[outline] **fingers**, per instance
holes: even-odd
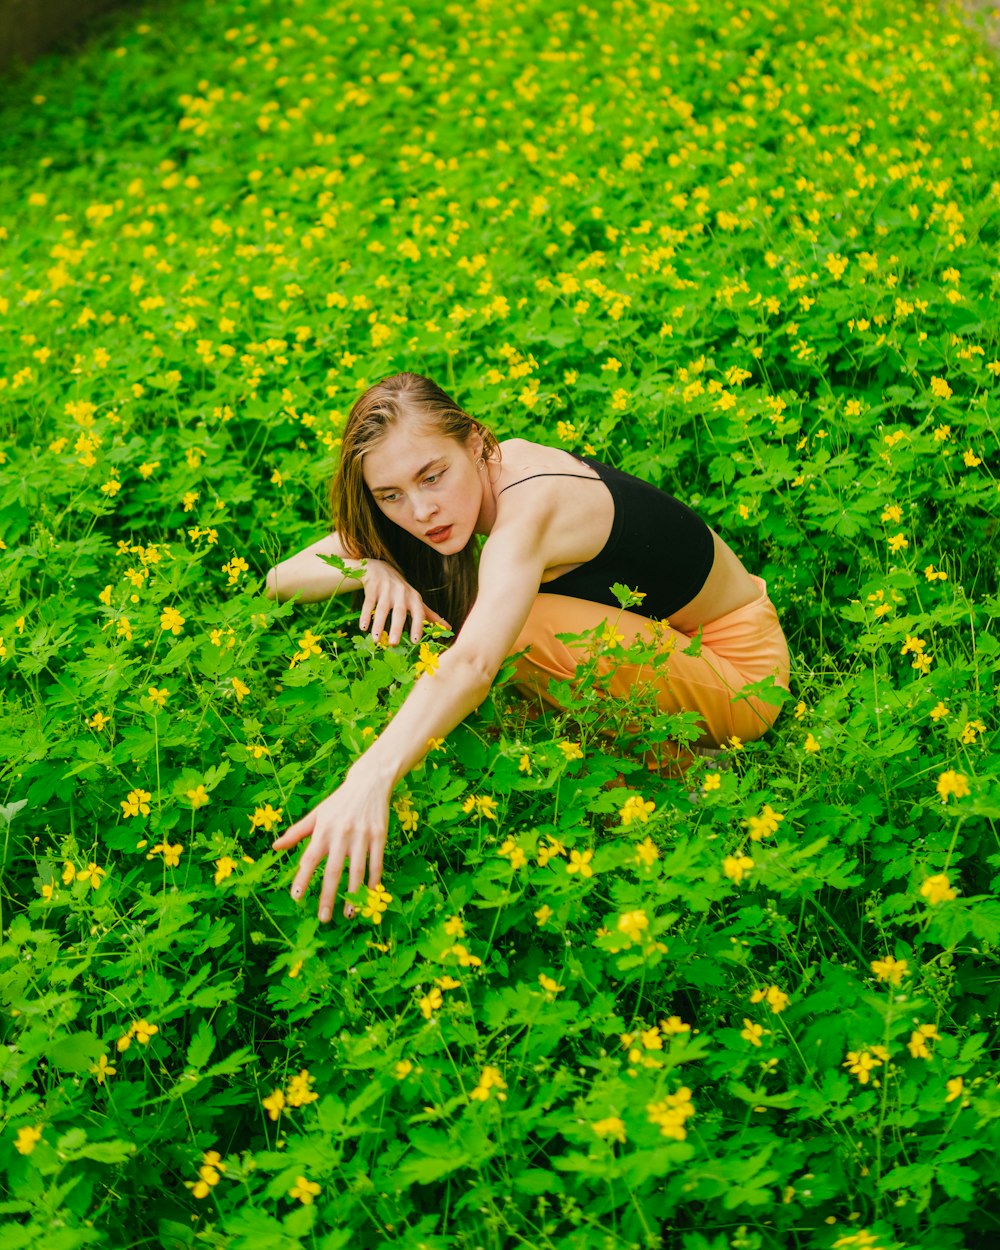
[[[425,618],[433,623],[439,624],[450,630],[451,626],[445,619],[427,605],[423,605],[423,611]]]
[[[367,631],[371,612],[377,601],[377,597],[366,587],[366,591],[360,616],[359,617],[359,626],[362,631]]]
[[[324,872],[319,904],[319,918],[321,922],[328,922],[332,917],[334,904],[343,868],[344,860],[343,851],[329,854]]]
[[[313,831],[315,820],[315,811],[308,814],[299,821],[289,827],[285,832],[272,842],[272,850],[283,850],[294,846]]]
[[[385,844],[384,840],[374,839],[370,847],[369,854],[369,875],[368,884],[370,889],[375,890],[381,880],[383,869],[383,860]]]
[[[363,839],[359,839],[352,845],[350,857],[350,865],[348,883],[348,893],[353,893],[360,889],[363,882],[367,848]],[[345,918],[351,918],[354,914],[354,908],[350,903],[346,903],[344,909]]]
[[[408,604],[408,611],[411,618],[411,630],[410,635],[412,642],[417,643],[422,638],[424,619],[424,606],[419,596],[414,595]]]
[[[322,844],[323,839],[314,836],[300,857],[298,868],[293,881],[291,892],[293,899],[299,900],[305,893],[315,870],[326,852]],[[335,856],[331,854],[330,861],[334,860]],[[343,859],[341,854],[341,865]]]

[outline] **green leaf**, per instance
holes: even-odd
[[[77,1074],[87,1072],[90,1068],[106,1050],[105,1044],[90,1032],[78,1032],[55,1039],[47,1049],[46,1056],[50,1065],[59,1069]]]
[[[187,1055],[187,1064],[196,1070],[200,1069],[208,1062],[215,1047],[215,1037],[212,1029],[207,1019],[202,1018],[199,1023],[194,1036],[188,1048]]]

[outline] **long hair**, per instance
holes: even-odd
[[[441,555],[391,521],[379,508],[363,478],[363,458],[400,419],[411,417],[437,428],[440,433],[464,444],[471,433],[478,430],[483,440],[483,457],[488,461],[500,461],[501,455],[497,440],[489,429],[473,418],[428,377],[404,371],[381,380],[365,391],[352,406],[343,435],[340,462],[331,486],[330,499],[333,524],[350,558],[378,559],[392,566],[418,591],[425,603],[449,622],[456,634],[472,607],[477,591],[477,548],[472,540],[456,555]]]

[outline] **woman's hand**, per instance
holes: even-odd
[[[348,891],[353,893],[362,886],[366,859],[370,860],[368,886],[375,890],[381,878],[388,827],[390,789],[349,773],[342,785],[272,843],[274,850],[286,850],[309,836],[309,841],[301,856],[291,890],[292,897],[297,900],[303,896],[317,867],[326,859],[319,902],[319,919],[325,922],[331,919],[345,859],[350,858]],[[349,919],[355,912],[348,903],[343,912]]]
[[[411,619],[410,637],[415,644],[421,639],[425,619],[452,628],[438,614],[424,604],[419,593],[388,564],[379,560],[369,559],[362,577],[364,589],[364,601],[359,621],[361,630],[367,630],[370,620],[372,636],[377,640],[381,638],[387,618],[391,615],[389,634],[389,644],[394,646],[400,642],[407,614]]]

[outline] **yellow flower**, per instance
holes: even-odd
[[[170,844],[164,841],[153,846],[147,855],[147,859],[150,859],[157,854],[163,854],[164,864],[168,867],[175,867],[179,865],[181,855],[183,851],[183,844]]]
[[[262,828],[269,833],[275,825],[282,821],[282,809],[273,809],[268,801],[263,807],[257,807],[250,817],[252,829]]]
[[[756,1047],[762,1046],[761,1037],[771,1032],[765,1029],[760,1025],[745,1017],[743,1020],[744,1027],[741,1031],[740,1036]]]
[[[974,743],[977,739],[977,735],[985,733],[986,727],[984,723],[980,720],[973,720],[966,723],[961,732],[960,739],[963,743],[968,744]]]
[[[147,1045],[151,1039],[153,1035],[159,1032],[159,1026],[149,1023],[144,1019],[135,1022],[132,1028],[136,1039],[140,1044]]]
[[[435,986],[429,992],[429,993],[421,998],[419,1003],[420,1009],[425,1018],[430,1019],[433,1012],[442,1006],[443,998],[441,991]]]
[[[507,1086],[497,1068],[487,1065],[483,1070],[478,1086],[470,1092],[470,1098],[482,1101],[488,1100],[491,1088],[497,1090],[496,1098],[501,1101],[506,1100],[506,1094],[498,1091],[506,1090]]]
[[[543,988],[549,992],[554,993],[561,991],[564,987],[560,986],[556,981],[544,974],[539,974],[539,981]]]
[[[394,1069],[394,1074],[397,1080],[403,1080],[413,1069],[413,1063],[408,1060],[401,1060],[396,1062]]]
[[[599,1137],[605,1139],[612,1137],[621,1143],[625,1143],[626,1135],[624,1123],[619,1117],[609,1117],[593,1123],[592,1127]]]
[[[946,1080],[946,1087],[949,1092],[944,1102],[949,1103],[955,1100],[963,1093],[964,1083],[962,1076]]]
[[[403,795],[392,802],[393,809],[399,820],[404,832],[412,832],[416,830],[419,820],[418,813],[412,808],[409,795]]]
[[[140,814],[146,815],[150,814],[149,800],[151,799],[151,793],[140,789],[136,789],[130,792],[126,800],[120,801],[123,810],[123,814],[126,818]]]
[[[236,695],[238,702],[242,702],[243,698],[250,692],[248,686],[239,679],[235,677],[231,679],[231,684]]]
[[[934,708],[932,708],[929,714],[931,718],[935,721],[950,714],[948,709],[945,703],[939,701]]]
[[[566,852],[565,847],[556,839],[548,834],[548,840],[546,844],[539,847],[537,859],[538,865],[544,867],[552,858],[560,856],[565,856]]]
[[[593,875],[593,870],[590,866],[590,861],[593,856],[593,851],[589,849],[582,852],[574,850],[570,853],[570,861],[566,866],[566,871],[570,874],[579,872],[582,877],[588,877]]]
[[[702,785],[703,792],[706,793],[719,790],[721,786],[721,776],[719,772],[713,771],[706,776]]]
[[[636,847],[635,861],[641,865],[650,866],[659,858],[659,850],[650,837],[647,835],[643,842]]]
[[[769,804],[765,804],[760,814],[742,822],[749,830],[751,839],[758,842],[764,837],[777,831],[779,823],[785,819],[784,815],[773,811]]]
[[[843,257],[839,254],[829,254],[826,259],[825,266],[835,280],[839,280],[843,275],[849,263],[849,259]]]
[[[165,706],[166,700],[170,693],[165,687],[159,689],[154,686],[150,686],[148,690],[148,697],[152,703],[161,708]]]
[[[886,956],[885,960],[876,960],[871,963],[871,968],[880,982],[885,982],[898,987],[909,972],[907,960],[897,960],[891,956]]]
[[[32,1153],[36,1145],[42,1136],[42,1125],[27,1127],[23,1127],[18,1130],[14,1148],[22,1155],[28,1155]]]
[[[926,645],[925,639],[915,636],[906,635],[904,644],[900,653],[905,656],[908,652],[922,653]]]
[[[269,1117],[272,1121],[277,1121],[285,1104],[285,1097],[282,1089],[275,1089],[271,1095],[262,1100],[263,1107],[267,1110]]]
[[[623,825],[627,827],[634,821],[648,824],[649,816],[655,809],[655,804],[651,801],[644,801],[641,795],[633,795],[628,798],[620,809],[619,814]]]
[[[682,1087],[673,1095],[669,1095],[663,1100],[647,1104],[646,1109],[649,1120],[653,1123],[659,1125],[661,1134],[676,1140],[684,1140],[686,1136],[685,1122],[694,1112],[690,1088]]]
[[[310,1181],[302,1176],[298,1176],[295,1184],[289,1191],[289,1196],[297,1199],[304,1205],[313,1205],[316,1196],[321,1192],[321,1187],[318,1183]]]
[[[963,455],[963,461],[966,467],[975,467],[982,463],[981,457],[976,456],[974,452],[970,450],[966,450]]]
[[[554,913],[552,908],[545,904],[533,913],[539,926],[544,926]]]
[[[789,1000],[788,996],[776,986],[772,985],[762,989],[755,990],[750,997],[750,1003],[755,1004],[765,1000],[771,1008],[773,1014],[779,1014],[787,1007]]]
[[[886,1061],[889,1057],[889,1053],[883,1046],[878,1045],[868,1048],[863,1048],[857,1051],[849,1051],[842,1066],[848,1067],[849,1071],[857,1077],[860,1084],[867,1084],[870,1079],[871,1072]]]
[[[649,920],[642,909],[624,913],[619,916],[617,924],[617,929],[625,934],[631,942],[638,941],[642,932],[649,928]]]
[[[99,711],[94,713],[92,717],[86,721],[87,725],[99,731],[103,730],[104,726],[109,723],[109,718]]]
[[[445,739],[432,737],[427,740],[427,751],[432,752],[443,749]]]
[[[949,399],[953,393],[952,389],[945,379],[934,376],[931,379],[931,390],[934,396],[943,399]]]
[[[684,1032],[690,1032],[692,1026],[682,1021],[678,1015],[673,1015],[668,1018],[659,1020],[659,1026],[663,1033],[667,1035],[672,1035]]]
[[[215,862],[216,870],[214,874],[214,883],[218,885],[232,874],[236,866],[236,861],[228,856],[223,856]]]
[[[295,1107],[308,1104],[318,1100],[319,1094],[311,1088],[312,1078],[307,1069],[302,1069],[298,1074],[290,1079],[288,1085],[286,1093],[286,1101],[288,1106]]]
[[[427,644],[422,642],[419,651],[419,659],[415,666],[415,672],[418,674],[424,673],[431,675],[438,669],[439,657]]]
[[[68,884],[74,880],[76,876],[76,868],[71,862],[67,861],[64,864],[62,875],[62,880],[64,884]]]
[[[210,799],[204,784],[200,784],[196,787],[186,791],[186,796],[194,808],[200,807],[209,803]]]
[[[106,1055],[102,1054],[99,1058],[97,1063],[90,1066],[89,1071],[94,1075],[95,1079],[99,1085],[104,1085],[107,1078],[116,1074],[117,1068],[110,1063]]]
[[[515,838],[511,836],[504,841],[497,853],[502,857],[509,857],[512,870],[516,870],[524,866],[527,861],[527,856],[523,849],[519,847]]]
[[[306,660],[312,655],[319,655],[322,650],[320,645],[321,637],[313,635],[311,631],[307,629],[299,640],[298,644],[300,649],[293,656],[288,667],[293,667],[298,663]]]
[[[384,914],[393,898],[384,888],[381,882],[374,889],[367,887],[367,900],[362,909],[362,916],[371,919],[375,925],[380,925]]]
[[[476,810],[487,819],[497,820],[496,802],[489,796],[469,796],[463,804],[463,812],[468,813]]]
[[[85,883],[89,881],[93,889],[98,889],[101,884],[101,879],[107,875],[106,870],[97,866],[97,864],[92,862],[87,865],[87,868],[77,873],[77,880]]]
[[[936,874],[924,880],[920,888],[920,893],[932,905],[936,905],[941,902],[951,900],[957,897],[957,892],[950,885],[947,875],[943,874]]]
[[[970,792],[968,778],[963,774],[950,769],[939,776],[936,788],[939,796],[945,804],[949,796],[953,795],[957,798],[968,796]]]
[[[908,548],[909,543],[904,534],[900,533],[890,537],[887,541],[890,549],[893,554],[897,553]]]
[[[752,859],[746,856],[726,856],[721,864],[724,875],[735,883],[740,884],[743,878],[754,866]]]
[[[811,732],[808,732],[804,744],[804,749],[809,752],[814,753],[820,750],[820,745]]]
[[[563,753],[567,760],[583,759],[584,754],[579,744],[566,740],[559,741],[558,747]]]
[[[523,772],[530,775],[531,771],[531,762],[528,753],[523,753],[520,758],[518,767],[518,771]]]
[[[161,629],[165,632],[169,632],[176,636],[181,633],[186,619],[173,607],[169,607],[162,612],[160,619]]]
[[[931,1055],[926,1043],[930,1040],[939,1039],[940,1035],[933,1024],[923,1024],[911,1033],[911,1037],[907,1045],[912,1057],[929,1060]]]

